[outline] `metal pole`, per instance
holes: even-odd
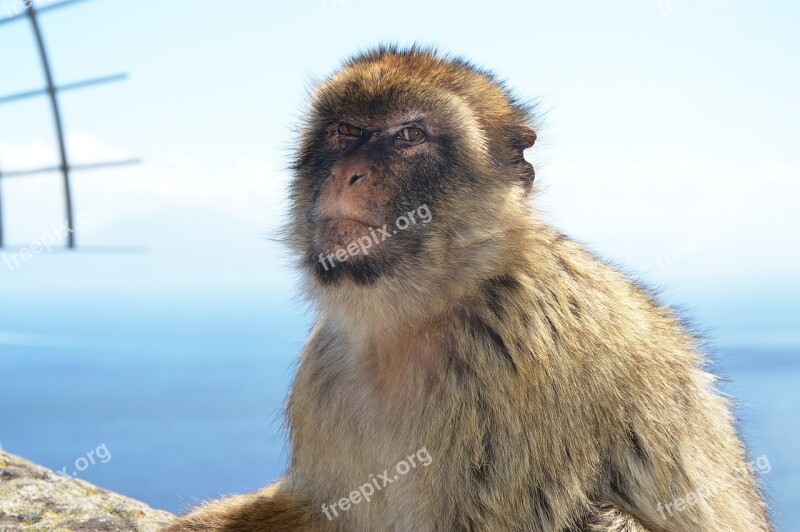
[[[124,166],[129,165],[138,164],[142,161],[137,158],[114,161],[107,161],[94,163],[76,164],[70,166],[70,171],[82,171]],[[4,171],[2,175],[4,178],[26,176],[34,175],[44,173],[58,172],[61,168],[59,165],[52,167],[46,167],[23,170]]]
[[[27,14],[32,26],[35,36],[43,69],[47,84],[47,91],[51,104],[59,146],[61,162],[60,169],[63,176],[66,218],[68,230],[67,237],[67,247],[71,249],[75,247],[74,228],[71,193],[69,179],[69,168],[61,119],[56,94],[56,89],[53,79],[44,43],[37,19],[35,6],[31,5],[27,10]]]
[[[125,80],[128,74],[122,73],[117,74],[70,83],[55,87],[56,91],[59,92],[89,87],[95,85]],[[44,89],[37,89],[0,97],[0,104],[7,103],[13,101],[42,95],[46,95],[48,91],[45,87]]]

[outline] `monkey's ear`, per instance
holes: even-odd
[[[537,136],[534,130],[525,126],[514,126],[511,128],[512,140],[513,146],[521,151],[533,146],[537,138]]]
[[[509,128],[511,144],[518,154],[513,163],[518,169],[519,173],[519,177],[522,182],[523,188],[526,194],[531,190],[533,182],[535,178],[535,171],[532,164],[525,160],[523,153],[524,150],[533,146],[536,140],[537,136],[534,130],[525,126],[513,126]]]

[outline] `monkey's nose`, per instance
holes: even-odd
[[[365,175],[363,174],[355,174],[350,178],[349,182],[349,186],[352,186],[364,179]]]

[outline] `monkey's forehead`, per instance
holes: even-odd
[[[488,73],[478,70],[463,62],[441,58],[429,52],[396,52],[368,55],[352,60],[326,80],[317,86],[312,94],[312,107],[320,113],[338,116],[351,114],[367,116],[372,115],[383,115],[416,111],[425,112],[454,112],[466,105],[478,116],[519,114],[520,109],[516,107],[507,91]]]
[[[373,126],[378,128],[389,127],[394,124],[418,122],[434,128],[446,128],[449,123],[464,124],[465,120],[474,121],[478,118],[465,100],[456,94],[445,92],[432,96],[426,96],[411,90],[401,90],[385,89],[379,92],[365,91],[350,91],[347,95],[324,93],[319,94],[312,104],[316,124],[323,125],[340,120],[350,122],[361,127]]]

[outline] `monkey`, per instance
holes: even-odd
[[[675,311],[659,302],[655,293],[547,224],[535,208],[534,170],[525,153],[537,140],[535,105],[521,101],[489,71],[431,48],[384,45],[357,54],[312,89],[294,160],[286,238],[303,274],[303,289],[317,313],[285,407],[291,450],[286,476],[265,490],[208,503],[176,521],[169,531],[395,531],[718,532],[771,530],[768,510],[734,423],[730,402],[716,390],[716,379],[707,369],[702,341]],[[423,449],[430,460],[414,460]]]

